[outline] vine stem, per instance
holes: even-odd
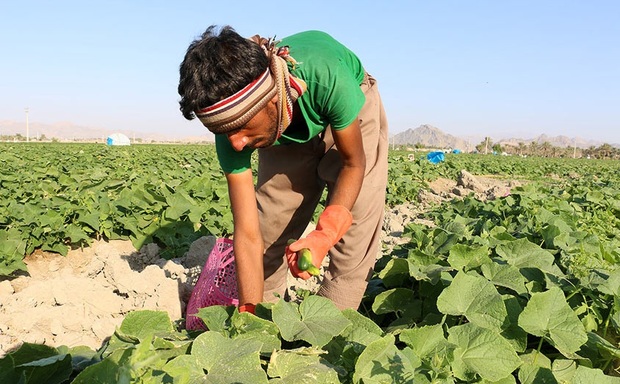
[[[570,293],[566,298],[567,301],[582,290],[582,287],[579,287],[578,289]]]
[[[604,323],[603,334],[603,338],[606,338],[609,325],[610,321],[611,313],[611,311],[606,318],[605,322]]]
[[[544,339],[542,336],[539,341],[538,347],[537,348],[537,352],[535,356],[533,361],[533,365],[536,365],[536,362],[538,357],[541,352],[542,344]]]

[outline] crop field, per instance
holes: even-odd
[[[470,194],[448,198],[425,206],[415,221],[404,223],[399,243],[384,247],[359,310],[340,310],[324,298],[300,290],[299,300],[258,305],[256,315],[238,312],[234,307],[212,306],[198,312],[208,331],[186,331],[182,319],[172,318],[166,311],[150,310],[130,311],[100,348],[26,342],[0,358],[0,383],[513,383],[620,383],[620,162],[612,160],[563,159],[461,154],[447,154],[444,162],[433,164],[417,151],[412,161],[408,152],[391,151],[386,209],[420,204],[420,197],[435,180],[456,180],[461,172],[513,183],[508,194],[486,199]],[[160,246],[162,257],[171,259],[185,254],[192,243],[203,236],[229,237],[233,230],[226,185],[212,146],[135,145],[124,148],[90,144],[0,144],[0,283],[28,273],[24,258],[37,250],[65,256],[72,249],[87,248],[96,240],[128,240],[137,249],[154,242]]]

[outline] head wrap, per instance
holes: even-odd
[[[261,75],[236,93],[212,105],[197,111],[196,115],[205,126],[212,132],[216,134],[223,134],[242,127],[256,115],[277,93],[278,97],[277,105],[278,117],[278,137],[290,125],[292,118],[294,101],[306,91],[306,83],[302,80],[293,76],[289,72],[287,62],[294,66],[299,64],[290,56],[288,46],[276,47],[277,42],[272,38],[268,39],[255,35],[250,39],[262,47],[269,60],[269,66]]]

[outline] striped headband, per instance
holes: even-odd
[[[199,119],[209,130],[215,134],[225,133],[243,126],[255,116],[276,94],[276,88],[274,79],[270,74],[268,67],[259,77],[236,93],[210,106],[196,112],[196,115]]]
[[[286,63],[290,62],[294,65],[298,63],[289,55],[288,47],[277,48],[274,39],[264,39],[257,35],[250,38],[263,48],[269,59],[270,63],[267,69],[256,79],[236,93],[214,104],[200,110],[195,113],[204,126],[215,134],[223,134],[242,127],[254,117],[277,93],[278,97],[277,107],[278,111],[278,136],[287,128],[292,119],[293,102],[307,89],[304,81],[293,76],[289,72]]]

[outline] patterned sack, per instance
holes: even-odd
[[[196,284],[191,294],[186,311],[186,329],[191,330],[207,329],[201,319],[193,315],[197,313],[200,308],[216,305],[238,305],[238,298],[237,283],[232,240],[224,238],[218,238],[208,258]]]

